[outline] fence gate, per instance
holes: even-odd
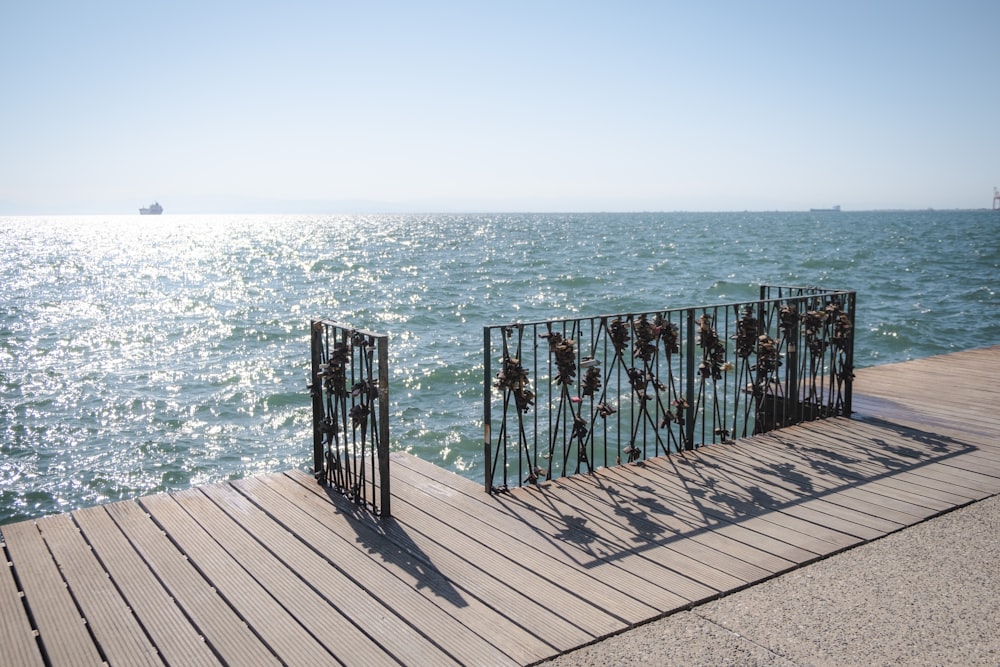
[[[327,320],[312,320],[311,325],[311,383],[314,435],[314,472],[317,479],[339,490],[358,504],[370,505],[375,513],[387,518],[390,514],[388,363],[388,336],[352,328]]]

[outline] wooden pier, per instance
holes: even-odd
[[[727,444],[564,479],[491,498],[479,484],[402,453],[392,460],[393,519],[378,522],[317,484],[308,474],[293,471],[120,502],[3,526],[3,552],[9,567],[0,568],[0,663],[7,665],[382,665],[528,665],[716,597],[1000,492],[1000,419],[997,415],[995,382],[1000,373],[1000,346],[860,370],[855,385],[855,418],[814,422]]]

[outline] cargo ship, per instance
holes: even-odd
[[[157,202],[155,202],[148,207],[140,208],[139,211],[141,215],[158,215],[162,214],[163,210],[162,206]]]

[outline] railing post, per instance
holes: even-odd
[[[377,343],[379,362],[378,368],[379,432],[379,444],[378,451],[379,467],[381,516],[387,518],[391,515],[390,461],[389,456],[390,445],[389,440],[389,383],[388,360],[388,336],[378,337]]]
[[[487,494],[491,493],[493,488],[493,466],[491,426],[491,388],[492,384],[491,379],[491,332],[489,326],[484,326],[483,332],[484,366],[484,382],[483,389],[484,401],[483,405],[484,425],[484,439],[485,489]]]
[[[314,474],[318,474],[324,470],[323,436],[321,427],[323,416],[323,388],[319,373],[322,356],[324,326],[321,322],[313,320],[311,324],[311,375],[309,383],[312,401],[313,420]]]
[[[845,392],[843,406],[844,416],[850,418],[852,411],[853,371],[854,373],[853,360],[856,336],[855,321],[857,302],[856,292],[850,292],[847,296],[846,300],[849,305],[849,319],[851,328],[849,341],[845,354],[845,358],[846,368],[841,371],[846,371],[844,380]]]
[[[696,416],[695,389],[695,370],[696,338],[695,309],[687,309],[687,343],[685,352],[686,366],[686,393],[687,409],[685,413],[686,420],[685,449],[694,450],[694,436]]]
[[[798,356],[799,344],[799,320],[797,316],[790,327],[787,336],[788,343],[787,348],[788,382],[782,423],[799,424],[801,415],[801,393],[799,387],[799,360]],[[800,315],[805,303],[805,299],[798,299],[794,301],[796,305],[796,315]]]

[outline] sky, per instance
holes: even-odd
[[[846,210],[897,208],[990,208],[1000,175],[1000,14],[995,0],[682,1],[425,1],[91,0],[0,0],[0,215],[127,214],[158,199],[168,213],[272,213],[802,210],[839,204]]]

